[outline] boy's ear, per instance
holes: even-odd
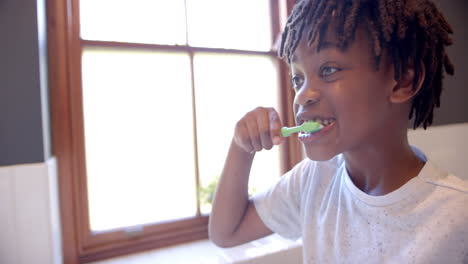
[[[423,82],[425,78],[425,69],[424,65],[421,60],[420,65],[420,73],[416,82],[414,81],[415,77],[415,70],[414,63],[410,62],[408,65],[408,69],[406,73],[402,72],[401,77],[400,75],[400,80],[396,81],[395,86],[394,86],[391,94],[390,99],[392,103],[403,103],[408,101],[418,93],[422,86]]]

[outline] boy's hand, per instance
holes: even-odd
[[[234,142],[246,152],[251,153],[265,149],[270,150],[275,145],[281,144],[286,139],[280,136],[280,130],[282,126],[282,123],[276,110],[273,108],[258,107],[247,113],[236,125],[234,138]]]

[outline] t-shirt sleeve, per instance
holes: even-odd
[[[256,210],[264,224],[270,229],[281,236],[290,239],[297,239],[301,237],[302,232],[301,209],[301,203],[303,175],[303,168],[305,161],[304,161],[295,166],[295,167],[280,178],[277,183],[267,190],[257,194],[252,197]]]

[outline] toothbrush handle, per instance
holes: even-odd
[[[281,130],[281,136],[284,137],[289,137],[291,134],[296,133],[301,131],[301,126],[297,126],[295,127],[290,127],[292,128],[286,127],[282,127]]]

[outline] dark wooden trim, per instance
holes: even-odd
[[[294,93],[289,80],[289,67],[285,61],[278,59],[278,71],[279,75],[278,77],[280,89],[279,94],[280,101],[279,102],[279,109],[282,121],[285,125],[290,126],[295,125],[295,118],[293,112]],[[282,174],[288,171],[302,159],[302,148],[295,134],[294,136],[289,137],[285,143],[280,146],[280,168]],[[279,38],[282,24],[279,18],[287,18],[287,15],[291,12],[294,1],[288,0],[284,0],[285,9],[280,7],[279,1],[271,0],[272,11],[272,24],[274,27],[272,31],[272,38]],[[274,39],[275,43],[279,41],[279,39]]]
[[[283,80],[282,87],[288,91],[283,95],[283,102],[284,106],[287,110],[285,118],[287,124],[291,126],[295,124],[295,118],[293,112],[293,105],[295,93],[294,93],[289,80],[289,67],[286,62],[283,62],[281,71]],[[294,135],[288,138],[288,145],[289,149],[288,154],[288,158],[284,160],[288,162],[287,166],[290,170],[293,167],[304,158],[303,156],[302,147],[297,138],[297,135]],[[285,0],[286,14],[283,14],[286,19],[290,13],[296,1],[294,0]]]
[[[147,226],[144,235],[133,237],[129,237],[122,231],[103,234],[96,236],[96,240],[93,245],[89,245],[84,248],[84,252],[80,257],[80,263],[83,263],[121,255],[134,253],[146,250],[165,247],[185,242],[208,238],[208,215],[191,219],[181,220],[176,222],[172,222],[155,226]],[[109,241],[104,241],[104,237]]]
[[[196,53],[196,52],[219,53],[234,54],[257,55],[276,56],[276,52],[270,51],[262,51],[246,50],[230,49],[214,48],[200,47],[196,47],[181,45],[177,45],[173,46],[169,45],[151,44],[140,43],[120,42],[108,41],[86,40],[81,40],[81,45],[84,47],[104,47],[115,48],[136,49],[140,49],[160,51],[188,52]]]
[[[70,1],[56,0],[47,0],[47,17],[49,89],[51,117],[53,153],[57,158],[59,190],[63,259],[64,263],[78,264],[79,248],[77,224],[75,220],[77,217],[75,208],[73,174],[73,164],[74,157],[72,136],[73,132],[70,104],[70,91],[68,88],[70,84],[70,63],[69,59],[70,45],[69,37],[70,25],[68,20],[68,16],[70,9]]]
[[[279,2],[281,1],[275,0],[270,0],[270,7],[271,27],[271,41],[272,45],[271,50],[273,50],[276,54],[277,50],[276,45],[277,44],[277,40],[281,32],[280,24],[280,11]]]
[[[84,263],[127,254],[135,253],[146,250],[170,246],[180,243],[188,242],[196,240],[208,238],[208,216],[201,216],[188,219],[186,219],[164,223],[158,223],[151,225],[144,226],[141,234],[133,235],[130,236],[125,232],[126,228],[115,230],[108,232],[101,232],[94,234],[90,234],[88,238],[83,243],[79,257],[80,263]]]
[[[71,114],[69,118],[72,120],[72,129],[73,151],[75,154],[73,162],[74,197],[75,205],[75,210],[77,218],[75,221],[78,227],[79,251],[80,255],[85,253],[84,249],[86,242],[90,235],[90,229],[88,203],[87,187],[85,146],[84,131],[83,100],[82,90],[81,61],[80,25],[79,18],[79,0],[71,0],[71,7],[69,21],[71,21],[70,34],[70,48],[69,52],[70,60],[70,70],[69,75],[71,81],[68,88],[70,91],[70,96]]]
[[[277,64],[276,64],[278,75],[278,81],[280,89],[278,91],[278,96],[279,100],[278,102],[279,110],[280,117],[284,125],[290,125],[291,122],[288,113],[291,112],[291,108],[289,108],[286,98],[288,98],[288,94],[291,92],[288,86],[288,74],[289,70],[281,59],[277,58]],[[279,47],[277,47],[278,38],[280,35],[281,30],[280,25],[281,9],[280,11],[279,1],[275,0],[270,0],[270,12],[272,23],[271,21],[272,29],[271,36],[273,48],[276,52]],[[280,146],[280,169],[281,175],[291,169],[290,164],[291,164],[289,154],[291,145],[289,140],[288,140]]]
[[[209,217],[198,215],[192,218],[166,223],[144,226],[142,233],[135,236],[129,237],[123,228],[108,232],[90,233],[87,193],[82,95],[81,64],[81,54],[83,47],[102,47],[125,48],[187,52],[192,55],[197,52],[255,55],[276,57],[276,51],[253,51],[229,49],[219,49],[198,47],[161,45],[83,40],[80,40],[78,0],[47,0],[47,18],[50,98],[53,148],[53,154],[57,157],[58,163],[60,206],[62,229],[62,243],[64,262],[74,264],[83,263],[135,252],[201,239],[206,239],[208,235],[207,225]],[[279,33],[279,17],[272,13],[272,41]],[[284,88],[287,73],[278,59],[280,70],[280,82],[281,90],[293,90]],[[289,170],[291,162],[287,157],[291,150],[288,146],[282,155],[283,159],[288,161],[281,165]],[[272,0],[272,12],[279,12],[277,2]],[[285,113],[290,112],[290,108],[283,102]],[[280,98],[286,96],[281,91]]]
[[[173,220],[163,223],[153,223],[141,226],[137,226],[143,230],[137,234],[129,236],[126,231],[129,227],[119,228],[113,230],[90,233],[90,238],[84,246],[83,249],[87,251],[95,251],[95,248],[107,248],[113,244],[126,244],[130,241],[143,241],[148,240],[149,237],[163,239],[174,234],[186,233],[191,227],[197,227],[208,223],[208,216],[196,216],[184,219]]]

